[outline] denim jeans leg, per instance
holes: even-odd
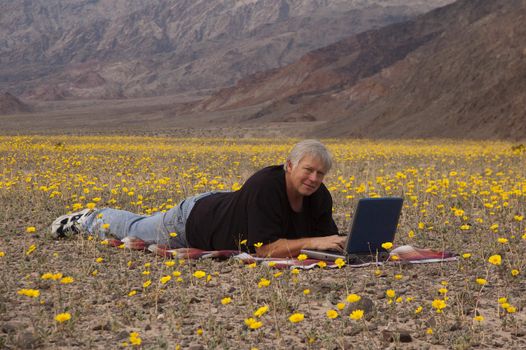
[[[94,212],[86,222],[84,228],[91,234],[97,235],[101,238],[107,238],[110,236],[120,239],[131,236],[141,239],[150,244],[154,243],[161,244],[168,244],[168,233],[165,228],[163,222],[163,213],[157,213],[151,216],[140,215],[126,211],[109,208],[104,208]]]

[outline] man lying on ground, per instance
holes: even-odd
[[[139,215],[127,211],[107,208],[83,211],[61,216],[52,223],[51,231],[54,238],[60,238],[72,234],[85,233],[99,235],[102,239],[109,235],[119,239],[135,236],[149,244],[164,244],[172,248],[194,247],[204,250],[233,250],[246,248],[262,257],[296,257],[301,249],[342,250],[345,238],[338,235],[338,229],[332,217],[332,197],[322,181],[332,165],[331,155],[323,144],[315,140],[304,140],[295,145],[288,156],[285,164],[266,167],[253,174],[239,190],[232,192],[208,192],[187,198],[168,211],[150,216]]]

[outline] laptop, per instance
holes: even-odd
[[[403,203],[403,199],[398,197],[384,197],[380,198],[368,198],[360,199],[357,206],[353,220],[350,232],[347,237],[343,252],[339,251],[323,251],[307,249],[301,250],[301,253],[305,254],[310,258],[331,261],[341,258],[350,264],[356,264],[387,260],[389,254],[381,245],[386,242],[392,242],[394,238]]]

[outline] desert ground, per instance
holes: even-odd
[[[325,140],[337,163],[324,180],[334,199],[334,218],[343,235],[349,227],[358,198],[401,195],[405,200],[394,246],[408,244],[418,247],[456,252],[458,261],[429,264],[405,264],[393,262],[381,266],[326,268],[322,265],[311,270],[283,269],[210,259],[190,260],[175,256],[169,258],[142,251],[111,247],[104,238],[82,234],[64,240],[52,240],[48,228],[56,216],[90,207],[116,207],[147,215],[169,209],[187,196],[210,190],[236,190],[256,170],[267,165],[282,163],[295,140],[281,137],[267,138],[132,136],[107,136],[39,135],[39,129],[27,136],[16,135],[14,126],[9,135],[0,136],[0,198],[4,208],[0,212],[0,348],[81,349],[135,348],[152,349],[367,349],[389,348],[426,349],[517,349],[526,347],[525,287],[526,259],[526,150],[520,144],[501,141],[395,140],[386,141],[331,139]]]

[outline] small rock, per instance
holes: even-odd
[[[27,327],[23,324],[18,322],[7,322],[2,325],[0,329],[1,332],[9,334],[9,333],[13,333],[20,329],[26,328]]]
[[[362,327],[347,327],[344,331],[344,335],[349,336],[354,336],[362,332]]]
[[[152,328],[150,324],[147,324],[144,329],[147,331],[151,330]]]
[[[374,315],[375,311],[375,307],[373,302],[370,298],[366,297],[362,297],[358,302],[352,303],[347,306],[344,310],[343,313],[347,315],[351,314],[353,311],[358,310],[363,310],[364,312],[364,316],[366,320],[371,320],[371,319]]]
[[[204,346],[200,344],[190,344],[188,347],[189,350],[204,350]]]
[[[111,330],[111,326],[109,322],[105,322],[107,323],[101,323],[96,325],[91,329],[95,331],[99,331],[103,330],[107,331]]]
[[[40,342],[39,338],[34,334],[31,332],[26,331],[22,333],[17,337],[16,342],[17,346],[22,349],[33,349],[38,347]]]
[[[518,330],[511,332],[511,335],[517,337],[522,337],[526,335],[526,331],[524,330]]]
[[[396,330],[392,331],[388,330],[384,330],[383,329],[382,334],[384,340],[389,342],[393,342],[397,340],[403,343],[405,343],[412,342],[412,338],[409,331],[405,330]]]
[[[123,330],[119,332],[116,337],[118,341],[119,340],[123,340],[128,338],[129,336],[129,332],[125,330]]]
[[[454,323],[450,328],[450,331],[457,331],[462,329],[462,325],[459,323],[458,322]]]
[[[189,302],[189,304],[200,303],[201,301],[201,300],[195,297],[192,297]]]

